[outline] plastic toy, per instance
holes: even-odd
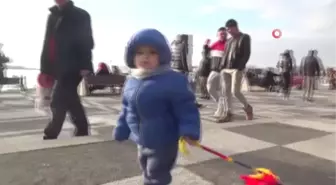
[[[245,185],[281,185],[279,177],[274,174],[271,170],[264,168],[254,168],[251,166],[235,160],[230,157],[224,155],[212,149],[197,142],[195,142],[193,146],[195,146],[201,148],[201,149],[219,157],[224,160],[241,166],[253,171],[254,174],[246,175],[240,175],[241,179],[245,182]],[[182,154],[187,155],[189,154],[189,151],[187,147],[187,143],[182,137],[179,141],[179,150]]]

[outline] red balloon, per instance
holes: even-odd
[[[275,29],[272,31],[272,35],[275,39],[279,39],[282,35],[282,33],[280,29]]]

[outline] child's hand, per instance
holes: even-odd
[[[195,146],[199,143],[198,142],[197,140],[193,140],[187,137],[183,137],[183,139],[190,145]]]

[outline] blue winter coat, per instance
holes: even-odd
[[[200,115],[195,103],[195,97],[191,89],[186,76],[180,73],[170,70],[166,70],[160,73],[141,79],[130,77],[125,84],[122,100],[122,110],[114,134],[115,139],[120,141],[128,139],[131,134],[131,139],[141,146],[154,149],[160,148],[169,145],[176,144],[180,136],[186,136],[198,141],[200,134]],[[129,67],[133,67],[132,60],[134,56],[134,51],[129,51],[140,45],[149,45],[158,50],[160,58],[160,65],[164,65],[169,64],[170,59],[161,56],[172,56],[164,52],[170,52],[169,47],[163,35],[156,30],[150,29],[146,29],[133,36],[126,50],[126,62]]]

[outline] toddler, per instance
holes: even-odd
[[[145,185],[167,185],[171,183],[172,179],[170,172],[174,166],[178,152],[178,139],[183,136],[190,145],[200,138],[200,115],[197,107],[195,103],[195,96],[189,84],[186,76],[180,73],[174,71],[170,69],[171,52],[166,39],[160,32],[154,29],[145,29],[135,34],[128,43],[125,53],[125,58],[126,64],[131,70],[131,74],[125,84],[122,99],[122,110],[116,127],[114,131],[114,139],[121,141],[131,138],[138,146],[138,155],[141,168],[143,172]]]

